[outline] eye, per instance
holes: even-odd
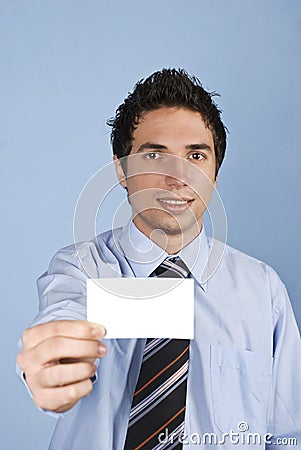
[[[160,153],[156,152],[147,152],[149,153],[145,153],[145,158],[151,160],[155,160],[161,158],[161,157]]]
[[[189,159],[191,159],[195,161],[200,161],[204,159],[205,157],[205,155],[201,153],[197,152],[195,152],[189,155]]]

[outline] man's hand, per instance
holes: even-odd
[[[92,391],[92,383],[90,378],[95,374],[96,370],[95,360],[106,355],[106,346],[98,340],[105,336],[105,329],[100,325],[84,321],[55,321],[35,326],[24,331],[23,336],[23,350],[18,354],[17,363],[24,372],[27,384],[31,392],[36,405],[44,409],[56,412],[63,412],[69,410],[83,397],[87,396]]]

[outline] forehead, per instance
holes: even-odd
[[[162,108],[147,112],[142,115],[133,134],[133,143],[135,146],[135,141],[146,138],[152,138],[163,139],[167,138],[182,139],[191,139],[193,140],[205,142],[213,148],[213,138],[211,130],[206,126],[200,113],[199,112],[180,107],[162,107]]]

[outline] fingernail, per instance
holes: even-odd
[[[98,355],[103,356],[106,352],[106,348],[103,344],[99,344],[98,346],[97,353],[98,351]]]
[[[102,326],[98,324],[97,327],[93,328],[92,331],[92,335],[97,338],[101,338],[105,336],[106,332],[105,328]]]

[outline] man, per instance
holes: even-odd
[[[300,338],[285,288],[275,272],[263,263],[227,246],[221,261],[207,277],[203,276],[215,242],[204,235],[203,216],[217,182],[217,174],[225,154],[226,134],[217,107],[198,81],[182,70],[164,69],[137,83],[134,90],[117,110],[115,118],[111,121],[114,158],[120,183],[126,189],[134,220],[126,227],[101,234],[95,240],[62,249],[54,257],[47,272],[38,281],[40,312],[30,328],[23,333],[23,348],[18,357],[20,371],[38,407],[60,414],[50,449],[121,450],[125,448],[241,448],[247,432],[251,433],[252,448],[267,448],[272,441],[280,444],[282,438],[295,438],[301,446],[301,353]],[[134,398],[166,369],[158,370],[151,365],[145,370],[148,351],[153,347],[163,345],[160,341],[140,339],[108,339],[105,345],[101,340],[105,334],[104,326],[86,322],[86,278],[167,276],[164,267],[176,272],[194,279],[195,295],[195,335],[179,356],[175,357],[168,367],[185,353],[188,359],[182,362],[187,371],[181,375],[182,396],[181,419],[177,425],[172,422],[178,413],[167,419],[171,406],[160,409],[161,398],[141,413],[143,422],[132,424],[135,411],[155,398],[152,391],[137,404]],[[161,414],[165,415],[153,434],[148,428],[153,420],[161,420]],[[139,385],[147,370],[154,370],[152,379]],[[171,340],[178,348],[182,342]]]

